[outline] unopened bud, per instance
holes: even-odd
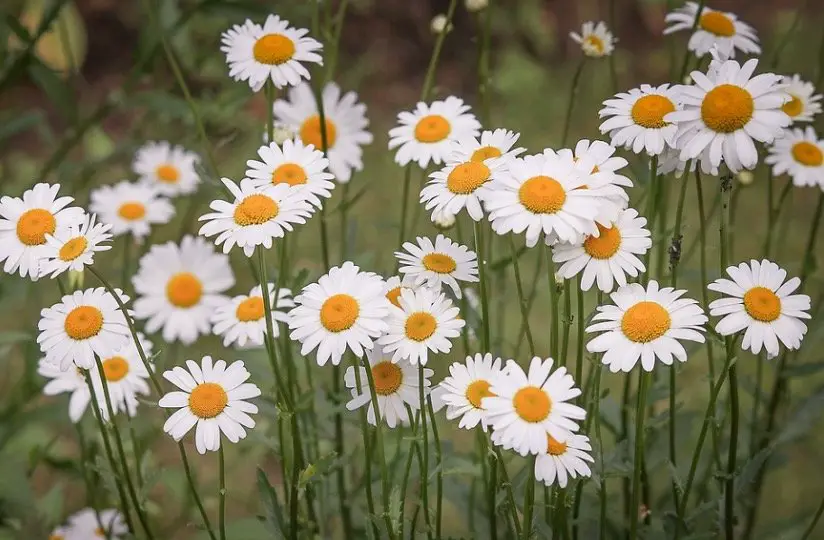
[[[292,140],[296,138],[297,133],[290,125],[283,123],[275,123],[273,130],[273,135],[272,140],[278,145],[282,145],[287,140]],[[263,138],[265,144],[269,144],[268,129],[264,129]]]
[[[436,34],[440,34],[445,32],[449,32],[452,28],[452,26],[449,22],[448,17],[444,14],[437,14],[432,20],[430,26],[431,31]]]
[[[747,186],[752,184],[754,180],[754,174],[750,171],[740,171],[737,175],[738,182],[743,186]]]
[[[484,9],[488,6],[488,0],[465,0],[465,6],[467,11],[471,12],[475,12],[480,11]]]
[[[446,212],[441,211],[433,213],[431,218],[433,223],[435,227],[441,230],[449,229],[454,226],[456,219],[454,215]]]

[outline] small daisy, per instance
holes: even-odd
[[[324,87],[322,95],[327,147],[326,155],[329,161],[329,170],[338,182],[345,183],[351,179],[352,173],[363,169],[362,147],[372,143],[373,137],[367,129],[369,125],[365,104],[359,103],[357,94],[351,91],[341,95],[341,88],[333,82],[329,82]],[[295,127],[296,133],[305,146],[311,145],[320,150],[323,146],[319,114],[315,98],[309,83],[303,83],[289,90],[288,100],[276,100],[273,107],[275,118],[282,122]]]
[[[388,355],[378,346],[365,353],[371,367],[380,415],[384,422],[391,428],[401,425],[412,424],[406,408],[407,404],[413,412],[420,409],[419,389],[420,385],[419,369],[404,359],[395,363]],[[372,403],[372,396],[367,373],[364,367],[358,366],[360,385],[354,367],[348,367],[344,375],[344,381],[353,398],[345,405],[351,412],[368,404],[367,421],[372,425],[376,425],[375,412]],[[432,369],[424,368],[424,393],[429,394],[430,378],[433,374]]]
[[[43,388],[43,395],[52,396],[67,393],[71,394],[69,401],[68,411],[70,419],[74,424],[80,421],[90,401],[90,395],[83,371],[71,364],[64,371],[58,365],[42,357],[38,363],[37,373],[50,381]]]
[[[293,192],[316,207],[321,208],[321,197],[329,198],[334,187],[333,175],[326,171],[328,162],[321,151],[312,146],[306,146],[300,141],[286,140],[281,147],[274,143],[260,147],[257,152],[262,161],[248,160],[246,175],[257,188],[265,188],[272,185],[287,184],[293,188]]]
[[[196,153],[191,152],[180,146],[173,146],[168,142],[163,141],[159,142],[148,142],[137,151],[132,166],[133,171],[138,175],[139,181],[154,188],[162,195],[169,197],[193,193],[196,189],[201,180],[196,170],[196,166],[199,162],[199,157]]]
[[[589,21],[582,24],[581,33],[571,32],[570,37],[576,42],[580,44],[585,55],[592,57],[602,57],[611,55],[613,53],[616,40],[603,21],[599,21],[597,24]]]
[[[560,442],[547,433],[547,440],[545,452],[539,453],[536,459],[534,469],[536,480],[542,482],[547,486],[551,486],[556,483],[562,488],[566,487],[569,480],[579,477],[591,477],[591,471],[586,462],[594,463],[594,460],[590,454],[592,449],[587,436],[574,434],[564,442]]]
[[[297,85],[304,79],[309,80],[312,76],[303,63],[322,64],[322,58],[319,53],[323,45],[315,39],[306,36],[309,30],[291,28],[288,21],[282,20],[276,15],[269,15],[262,26],[247,19],[243,25],[235,25],[221,35],[221,51],[225,53],[230,77],[237,81],[247,81],[254,93],[260,91],[269,79],[278,88]]]
[[[622,211],[615,223],[608,227],[599,226],[599,236],[586,236],[582,244],[556,244],[553,249],[553,262],[562,263],[557,273],[566,280],[582,272],[581,279],[581,290],[588,291],[597,280],[598,289],[604,292],[611,292],[616,281],[619,286],[627,285],[627,276],[636,277],[642,272],[647,271],[639,256],[643,256],[651,247],[650,231],[645,228],[647,219],[639,216],[636,210],[630,208]]]
[[[552,371],[553,360],[533,357],[527,374],[513,359],[507,362],[503,375],[495,380],[489,390],[493,395],[482,398],[481,403],[487,414],[487,424],[493,428],[492,442],[507,449],[511,449],[523,456],[530,454],[539,454],[546,451],[548,434],[559,440],[567,441],[579,428],[576,422],[584,419],[587,413],[584,409],[566,402],[582,394],[579,388],[575,388],[574,381],[564,366]]]
[[[759,60],[751,59],[742,65],[732,59],[720,63],[706,74],[693,70],[691,77],[695,84],[681,87],[681,97],[683,109],[670,113],[665,117],[666,121],[676,123],[678,130],[674,145],[682,151],[680,157],[683,162],[701,156],[705,149],[709,149],[708,157],[712,166],[717,167],[724,161],[732,173],[754,168],[758,160],[758,154],[753,140],[769,144],[783,133],[783,129],[790,124],[790,117],[780,109],[789,98],[782,90],[781,77],[770,72],[752,77]]]
[[[39,334],[37,340],[48,361],[59,365],[62,370],[68,369],[73,363],[80,368],[89,369],[95,364],[94,355],[105,358],[129,342],[130,336],[128,325],[114,298],[103,287],[79,291],[63,296],[60,302],[41,311],[41,318],[38,324]],[[114,290],[124,304],[130,299],[118,289]]]
[[[472,429],[480,423],[485,431],[487,422],[486,412],[482,405],[482,399],[486,397],[493,397],[490,388],[496,381],[504,376],[500,358],[494,358],[489,352],[482,356],[479,352],[474,357],[470,356],[466,358],[465,363],[455,362],[449,368],[450,375],[445,378],[437,387],[443,390],[438,394],[447,407],[446,412],[447,418],[451,420],[460,417],[459,428],[466,429]]]
[[[430,349],[433,353],[448,353],[453,345],[450,340],[459,337],[462,329],[465,325],[465,321],[459,317],[459,308],[453,306],[452,302],[442,293],[426,288],[420,288],[414,291],[408,290],[402,291],[399,299],[400,307],[391,307],[388,319],[389,327],[386,334],[379,339],[378,343],[383,346],[386,353],[393,352],[393,361],[404,359],[413,364],[427,364]]]
[[[769,149],[769,154],[765,159],[765,163],[770,164],[775,175],[788,174],[796,186],[818,186],[824,189],[824,139],[819,139],[813,127],[808,127],[804,130],[799,128],[786,130],[785,135],[781,138],[777,139]]]
[[[610,295],[615,305],[599,305],[592,321],[595,323],[586,328],[586,332],[605,332],[588,342],[587,351],[594,353],[603,353],[602,362],[614,373],[619,371],[628,372],[635,366],[640,358],[644,370],[653,371],[656,357],[663,363],[672,366],[674,357],[681,362],[687,361],[687,352],[679,340],[704,342],[703,325],[708,321],[697,301],[689,298],[680,298],[686,291],[667,287],[660,289],[657,281],[651,280],[646,289],[636,282],[620,287]]]
[[[215,211],[201,216],[198,220],[207,222],[199,229],[199,234],[208,237],[217,235],[214,241],[217,246],[223,244],[223,252],[227,253],[236,245],[242,249],[247,257],[251,257],[256,247],[261,245],[267,249],[272,247],[273,239],[283,237],[287,231],[292,231],[294,224],[304,224],[311,215],[312,208],[302,195],[287,184],[276,184],[261,188],[255,187],[255,182],[247,178],[242,179],[239,186],[227,178],[222,178],[223,182],[235,200],[231,202],[220,200],[211,201],[210,208]]]
[[[493,131],[487,130],[481,132],[480,137],[467,137],[455,143],[451,154],[448,158],[450,162],[485,162],[492,159],[501,158],[507,162],[523,153],[526,149],[521,147],[513,148],[520,137],[519,133],[500,128]]]
[[[48,250],[46,246],[48,235],[53,235],[59,230],[78,223],[82,220],[84,212],[82,208],[67,206],[75,199],[67,196],[58,198],[59,184],[38,183],[32,188],[24,192],[21,198],[6,196],[0,197],[0,262],[5,261],[3,269],[6,273],[18,272],[21,277],[29,277],[36,281],[40,275],[40,265]]]
[[[706,7],[699,13],[699,5],[694,2],[688,2],[683,6],[666,15],[665,22],[671,24],[664,31],[664,35],[684,30],[692,30],[697,17],[698,22],[694,32],[690,38],[687,47],[698,57],[705,56],[715,45],[725,57],[734,58],[736,49],[746,54],[758,55],[761,51],[754,29],[749,25],[741,21],[732,13],[717,11]]]
[[[404,280],[410,280],[413,285],[417,287],[425,285],[438,290],[445,284],[451,288],[457,298],[461,298],[461,288],[458,281],[469,282],[478,282],[478,263],[476,253],[442,235],[438,235],[434,243],[427,237],[417,237],[417,245],[407,241],[402,246],[406,252],[394,252],[401,266],[399,270],[404,276]]]
[[[305,356],[317,347],[317,363],[322,366],[331,359],[334,366],[339,364],[347,348],[351,349],[355,356],[362,357],[364,350],[372,349],[375,340],[389,328],[386,321],[390,305],[385,295],[383,278],[373,273],[360,271],[359,267],[347,261],[340,267],[334,267],[315,283],[307,285],[295,299],[296,307],[289,312],[290,338],[302,343],[301,355]]]
[[[264,334],[266,326],[263,298],[260,285],[253,287],[248,295],[242,295],[236,296],[216,309],[211,318],[214,333],[223,337],[223,346],[228,347],[236,343],[238,347],[246,347],[247,341],[251,345],[262,346],[264,342]],[[273,328],[273,338],[279,337],[279,326],[277,322],[288,322],[287,311],[294,306],[291,296],[291,291],[285,288],[277,289],[274,283],[268,283],[269,304],[272,308]],[[275,303],[275,293],[279,297]]]
[[[99,187],[91,192],[90,212],[97,214],[101,222],[112,225],[111,233],[115,236],[129,234],[133,235],[136,239],[141,240],[148,235],[151,225],[169,223],[175,212],[173,205],[152,186],[124,181],[111,186],[107,185]]]
[[[166,420],[163,428],[175,441],[179,441],[196,425],[195,442],[199,454],[219,450],[221,442],[221,433],[233,444],[246,437],[246,429],[255,428],[255,422],[249,415],[258,413],[257,405],[245,401],[262,395],[256,384],[246,382],[250,376],[242,361],[235,361],[229,365],[223,360],[212,361],[211,356],[203,356],[200,366],[193,360],[186,360],[187,370],[179,366],[164,372],[163,377],[181,390],[167,393],[158,401],[159,407],[179,409]]]
[[[163,339],[168,343],[179,340],[186,345],[193,343],[200,334],[209,334],[211,330],[210,320],[214,310],[225,303],[228,299],[222,294],[235,284],[228,256],[217,253],[205,239],[188,235],[182,239],[180,245],[170,242],[160,245],[155,245],[140,259],[138,271],[132,280],[137,297],[134,303],[134,317],[146,321],[146,332],[153,333],[162,329]]]
[[[93,264],[94,253],[110,250],[112,245],[102,245],[111,239],[113,235],[108,232],[112,226],[104,223],[95,223],[96,218],[95,214],[86,214],[80,222],[55,231],[54,235],[47,235],[46,239],[47,245],[40,267],[41,276],[51,274],[52,278],[68,270],[78,272],[83,270],[85,266]]]
[[[809,122],[813,121],[813,117],[822,111],[821,94],[815,94],[815,88],[813,84],[803,80],[796,74],[791,77],[787,76],[783,77],[783,82],[786,86],[783,90],[790,96],[790,100],[783,105],[782,109],[791,119],[793,123],[800,122]]]
[[[68,520],[68,533],[64,540],[81,540],[103,538],[109,538],[113,540],[119,540],[129,533],[128,527],[122,514],[117,509],[105,509],[99,511],[100,524],[93,508],[86,508],[70,516]],[[100,530],[101,524],[104,530]]]
[[[728,267],[726,272],[732,279],[721,278],[708,285],[708,289],[728,296],[709,303],[710,315],[722,318],[716,326],[716,332],[725,336],[745,331],[741,345],[744,350],[750,349],[756,355],[764,348],[770,358],[779,354],[779,341],[789,350],[798,350],[808,327],[800,319],[809,319],[810,297],[803,294],[792,294],[801,284],[800,279],[796,277],[786,281],[787,272],[774,263],[765,259]]]
[[[475,116],[469,112],[470,108],[462,99],[451,96],[443,100],[434,101],[430,106],[420,101],[413,112],[402,112],[398,114],[398,125],[389,131],[390,140],[388,146],[390,150],[398,149],[394,159],[402,167],[414,160],[422,168],[428,167],[429,163],[440,164],[448,160],[453,150],[453,143],[464,138],[477,136],[481,126]]]
[[[613,145],[617,147],[622,146],[638,154],[644,151],[649,155],[660,155],[667,146],[673,146],[673,142],[678,126],[663,119],[666,115],[679,109],[679,89],[666,84],[656,87],[644,84],[639,88],[634,88],[626,92],[619,93],[614,97],[603,102],[604,108],[599,111],[599,118],[610,117],[600,125],[600,133],[609,133]]]

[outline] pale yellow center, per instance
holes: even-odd
[[[403,373],[401,368],[397,365],[389,361],[384,361],[375,365],[371,368],[375,386],[375,390],[378,395],[386,396],[394,394],[400,387],[403,380]]]
[[[636,101],[631,110],[631,115],[634,122],[638,125],[649,129],[653,129],[665,127],[668,123],[664,121],[664,116],[676,110],[671,100],[667,97],[655,94],[651,94],[642,97]]]
[[[146,208],[144,204],[134,201],[122,203],[118,211],[118,215],[125,220],[130,221],[135,221],[144,217],[146,213]]]
[[[790,95],[791,99],[786,103],[782,107],[782,111],[786,113],[789,117],[795,117],[799,115],[803,112],[803,103],[801,99],[794,95]]]
[[[399,300],[401,293],[403,287],[399,286],[394,288],[387,292],[385,296],[386,296],[387,300],[395,306],[400,308],[401,306]]]
[[[306,184],[308,178],[305,169],[299,165],[292,163],[287,163],[279,166],[273,171],[271,180],[273,184],[278,184],[285,183],[294,186]]]
[[[495,397],[495,394],[490,391],[491,384],[485,380],[476,380],[469,384],[466,390],[465,395],[466,398],[475,409],[482,409],[482,399],[486,397]]]
[[[165,183],[173,184],[178,182],[180,177],[179,170],[175,166],[168,164],[164,164],[157,167],[156,171],[156,175],[159,180]]]
[[[546,419],[550,414],[552,407],[552,402],[546,392],[539,388],[534,386],[527,386],[517,391],[513,398],[513,403],[516,414],[525,421],[531,423],[539,423]]]
[[[236,206],[233,216],[234,220],[238,225],[245,226],[259,225],[265,223],[278,215],[279,209],[278,204],[271,198],[262,194],[252,194],[245,198],[241,203]]]
[[[167,283],[166,290],[167,298],[172,305],[182,308],[188,308],[194,306],[200,301],[203,291],[203,287],[201,281],[193,274],[189,272],[182,272],[174,275]]]
[[[451,127],[448,120],[440,115],[434,114],[425,116],[419,120],[415,128],[414,133],[416,140],[423,143],[435,143],[443,140],[447,138],[451,131]]]
[[[441,274],[448,274],[456,270],[456,261],[448,255],[440,253],[431,253],[423,256],[422,263],[426,269]]]
[[[300,129],[300,137],[303,143],[307,145],[311,144],[317,149],[323,149],[323,140],[321,130],[320,118],[319,115],[313,115],[304,121]],[[327,148],[333,147],[335,143],[337,135],[336,125],[329,118],[325,118],[326,138]]]
[[[603,54],[605,49],[605,45],[602,39],[596,35],[592,34],[584,38],[584,45],[588,46],[592,49],[599,54]]]
[[[85,340],[97,335],[101,331],[103,324],[103,314],[97,307],[84,305],[76,307],[67,315],[64,324],[64,330],[69,337],[75,340]]]
[[[58,257],[65,262],[69,262],[74,260],[84,253],[85,249],[87,248],[88,242],[84,236],[78,236],[67,241],[59,250]]]
[[[19,240],[24,244],[28,246],[32,246],[45,244],[47,234],[54,234],[56,227],[56,221],[54,216],[48,210],[37,208],[28,210],[21,215],[17,221],[16,232]]]
[[[107,359],[102,362],[104,375],[107,381],[112,382],[117,382],[124,378],[129,373],[129,364],[122,356],[114,356]]]
[[[606,228],[599,224],[596,224],[600,233],[599,237],[588,236],[584,242],[584,249],[587,254],[596,259],[608,259],[617,253],[620,247],[622,239],[620,231],[616,226]]]
[[[483,162],[469,161],[471,162],[462,163],[453,168],[447,178],[447,187],[452,193],[465,195],[473,192],[484,184],[490,178],[490,170]]]
[[[244,300],[236,307],[236,316],[240,322],[249,322],[261,320],[264,315],[264,302],[262,296],[254,296]]]
[[[437,322],[434,316],[427,312],[415,312],[408,317],[405,324],[405,335],[411,340],[420,342],[426,340],[434,334],[437,328]]]
[[[328,331],[338,333],[346,330],[352,327],[358,319],[360,308],[356,299],[347,294],[337,294],[328,298],[323,304],[320,311],[320,319],[321,323]]]
[[[521,186],[519,190],[519,199],[523,206],[531,212],[538,214],[550,214],[558,212],[563,206],[566,200],[566,192],[561,184],[556,180],[547,176],[540,175],[527,179]]]
[[[295,44],[291,38],[281,34],[266,34],[257,40],[253,48],[253,56],[257,62],[268,65],[279,65],[291,60],[296,51]]]
[[[622,317],[621,326],[624,335],[630,340],[637,343],[646,343],[654,340],[664,335],[671,325],[671,318],[667,310],[658,303],[649,301],[641,301],[628,309]]]
[[[503,154],[499,148],[492,146],[484,146],[474,151],[469,161],[479,162],[488,159],[500,157]]]
[[[189,397],[189,407],[192,413],[197,417],[201,419],[208,419],[216,417],[224,410],[228,403],[228,395],[222,386],[216,383],[208,382],[200,384],[193,389]]]
[[[729,17],[722,13],[717,11],[709,11],[701,15],[699,24],[702,29],[717,36],[728,37],[735,35],[735,29],[733,21]]]
[[[701,107],[701,116],[705,125],[714,131],[721,133],[731,133],[743,128],[752,118],[754,110],[754,101],[752,95],[745,89],[732,84],[722,84],[708,92],[704,98]]]
[[[797,143],[793,146],[791,151],[794,159],[801,164],[810,167],[820,167],[824,161],[824,154],[822,154],[822,150],[816,145],[806,141],[802,141]]]
[[[773,291],[765,287],[759,286],[750,289],[746,292],[743,299],[745,309],[752,318],[762,322],[771,322],[777,319],[781,314],[781,300]]]

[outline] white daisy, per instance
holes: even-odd
[[[48,308],[41,309],[41,318],[38,324],[39,334],[37,340],[48,361],[59,365],[63,370],[68,369],[72,362],[80,368],[89,369],[95,364],[94,355],[105,358],[111,355],[121,347],[128,343],[130,336],[128,325],[114,298],[103,287],[74,292],[61,298],[60,302]],[[114,290],[124,304],[130,299],[118,289]]]
[[[536,479],[547,486],[551,486],[556,483],[562,488],[566,487],[569,480],[579,477],[591,477],[591,471],[586,462],[594,463],[594,460],[590,454],[592,448],[589,442],[589,438],[583,435],[573,434],[564,442],[560,442],[547,433],[547,439],[545,451],[538,454],[535,462],[534,471]]]
[[[602,203],[600,211],[594,220],[605,226],[610,226],[612,222],[616,221],[621,210],[626,209],[630,200],[625,188],[632,187],[633,183],[629,178],[617,172],[629,164],[624,158],[612,156],[617,149],[608,143],[601,141],[591,141],[584,139],[577,143],[574,150],[562,149],[557,152],[564,160],[571,156],[585,184],[580,189],[586,189],[593,190],[593,195],[597,196]],[[554,245],[556,239],[549,236],[545,239],[549,245]],[[543,152],[551,157],[555,152],[548,149]]]
[[[581,33],[571,32],[570,36],[575,42],[579,43],[584,54],[591,57],[602,57],[611,55],[613,53],[616,40],[603,21],[596,23],[589,21],[582,24]]]
[[[239,347],[246,347],[247,341],[251,345],[262,346],[264,342],[264,334],[266,326],[263,297],[261,293],[261,288],[259,285],[252,288],[249,294],[236,296],[217,308],[211,318],[214,334],[222,336],[225,348],[235,344]],[[273,338],[279,338],[279,326],[277,322],[288,322],[287,310],[295,306],[289,289],[283,288],[277,289],[275,283],[268,283],[269,304],[271,308],[273,323]],[[276,290],[278,298],[275,302]]]
[[[461,139],[454,144],[451,154],[448,158],[449,162],[466,162],[470,161],[485,162],[492,159],[501,158],[507,162],[523,153],[527,149],[520,147],[514,148],[521,134],[504,129],[499,128],[494,130],[485,130],[480,134],[480,138],[474,136]]]
[[[398,114],[398,125],[389,131],[390,138],[388,148],[391,150],[398,149],[395,155],[395,162],[403,166],[414,160],[422,168],[428,167],[429,163],[440,164],[448,160],[452,152],[454,142],[469,137],[474,137],[478,135],[481,125],[473,114],[469,112],[470,108],[462,99],[452,96],[442,100],[434,101],[430,106],[420,101],[413,112],[402,112]]]
[[[351,179],[352,172],[363,170],[362,147],[373,142],[373,135],[367,130],[369,123],[366,114],[366,104],[359,103],[357,94],[351,91],[341,96],[341,88],[332,81],[325,85],[322,94],[322,100],[326,129],[327,155],[329,162],[329,170],[338,182],[345,183]],[[295,127],[296,133],[304,145],[312,145],[317,149],[323,149],[320,121],[316,99],[309,84],[303,83],[289,90],[288,100],[276,100],[273,107],[275,118],[282,122]]]
[[[130,234],[139,241],[148,235],[151,225],[169,223],[175,212],[173,205],[152,186],[124,181],[111,186],[107,185],[99,187],[91,192],[90,212],[97,214],[101,222],[112,225],[111,233],[115,236]]]
[[[764,348],[771,358],[779,353],[779,340],[789,351],[798,349],[808,328],[800,319],[809,319],[810,297],[803,294],[792,294],[801,284],[800,279],[796,277],[786,281],[787,272],[776,264],[765,259],[759,262],[755,260],[726,268],[726,272],[732,279],[721,278],[708,285],[708,289],[728,296],[709,303],[710,315],[722,318],[716,326],[716,332],[725,336],[745,331],[741,345],[744,350],[750,349],[756,355]]]
[[[783,105],[782,109],[791,119],[793,123],[800,122],[809,122],[813,121],[813,117],[822,111],[821,94],[816,94],[814,85],[801,79],[798,74],[791,76],[785,76],[782,82],[786,85],[784,91],[790,96],[790,100]]]
[[[749,25],[739,20],[735,14],[727,12],[717,11],[707,7],[703,8],[699,16],[699,5],[695,2],[688,2],[683,6],[666,15],[665,22],[671,24],[664,31],[665,35],[679,31],[692,29],[698,16],[698,23],[686,46],[698,57],[705,56],[715,45],[725,57],[734,58],[736,49],[746,54],[758,55],[761,51],[754,29]]]
[[[604,353],[602,363],[610,368],[611,372],[629,372],[640,359],[644,370],[653,371],[656,357],[663,363],[672,366],[674,357],[681,362],[686,362],[688,354],[679,339],[704,343],[703,325],[708,321],[697,301],[689,298],[681,298],[686,290],[675,290],[670,287],[660,288],[656,280],[651,280],[646,289],[636,282],[620,287],[610,295],[615,305],[600,305],[592,320],[595,323],[586,328],[586,332],[605,332],[588,342],[587,351],[594,353]]]
[[[753,139],[765,143],[770,143],[776,138],[781,136],[784,128],[790,124],[790,117],[780,109],[789,98],[782,90],[781,77],[770,72],[751,77],[759,61],[752,58],[742,66],[732,59],[719,63],[717,69],[710,69],[707,75],[693,70],[691,77],[695,84],[681,87],[681,98],[684,109],[667,114],[664,120],[677,124],[678,128],[674,146],[681,150],[680,159],[684,161],[704,156],[705,149],[709,149],[708,158],[713,167],[718,167],[723,160],[734,174],[743,169],[752,169],[757,164],[758,154]]]
[[[98,523],[97,516],[92,508],[86,508],[70,516],[68,520],[68,531],[65,540],[83,540],[103,538],[111,538],[111,540],[119,540],[129,533],[128,527],[122,514],[117,509],[104,509],[99,511],[100,523]],[[100,530],[101,524],[104,530]]]
[[[199,229],[199,234],[208,237],[217,235],[214,241],[217,246],[223,244],[223,252],[227,253],[236,245],[242,249],[247,257],[251,257],[256,247],[261,245],[267,249],[272,247],[273,239],[283,237],[287,231],[292,231],[294,224],[304,224],[311,215],[313,209],[300,193],[287,184],[278,184],[257,188],[252,180],[244,177],[239,186],[227,178],[221,179],[234,198],[233,202],[218,200],[210,202],[210,208],[215,211],[201,216],[198,220],[207,222]]]
[[[76,424],[82,417],[90,401],[90,394],[84,376],[84,372],[74,365],[70,365],[64,370],[58,365],[42,357],[38,363],[37,373],[49,380],[43,388],[43,395],[52,396],[67,393],[71,394],[68,407],[69,419]]]
[[[243,25],[235,25],[221,35],[221,51],[225,53],[230,77],[237,81],[247,81],[254,92],[260,91],[269,79],[278,88],[297,85],[304,79],[309,80],[312,76],[303,63],[322,64],[322,58],[319,53],[323,45],[315,39],[306,36],[309,30],[290,27],[288,21],[282,20],[276,15],[269,15],[262,26],[247,19]]]
[[[146,332],[153,333],[162,329],[163,339],[168,343],[178,340],[187,345],[193,343],[199,335],[211,333],[210,319],[215,309],[228,301],[222,293],[229,289],[235,282],[228,256],[217,253],[205,239],[188,235],[181,240],[180,245],[170,242],[160,245],[155,245],[140,259],[139,268],[132,280],[137,297],[134,303],[134,317],[146,321]]]
[[[404,280],[409,280],[414,286],[419,287],[424,285],[439,290],[444,284],[450,287],[457,298],[461,298],[461,289],[459,281],[468,282],[478,282],[478,263],[476,254],[472,251],[443,235],[438,234],[434,243],[427,237],[417,237],[417,245],[410,242],[405,242],[402,247],[407,252],[394,252],[400,264],[399,270],[404,276]]]
[[[581,394],[580,389],[575,388],[573,379],[564,366],[552,371],[553,360],[535,357],[531,360],[527,374],[513,359],[507,362],[503,375],[494,381],[490,389],[492,396],[482,398],[481,403],[487,414],[487,424],[493,428],[492,442],[523,455],[538,454],[546,451],[548,433],[558,440],[567,441],[579,428],[577,422],[586,417],[586,410],[567,402]]]
[[[634,209],[629,208],[621,211],[616,221],[609,228],[598,224],[599,236],[586,236],[582,244],[569,244],[559,243],[554,246],[552,259],[556,263],[562,263],[557,273],[566,280],[582,272],[581,279],[581,290],[588,291],[597,280],[598,289],[604,292],[611,292],[616,281],[619,286],[627,285],[627,276],[636,277],[647,270],[639,257],[644,255],[651,247],[650,231],[645,228],[647,221],[645,217],[640,217]]]
[[[407,404],[413,412],[420,409],[419,389],[420,385],[419,368],[404,360],[394,362],[389,355],[377,346],[365,353],[371,367],[380,415],[384,422],[391,428],[401,425],[412,424],[406,408]],[[376,421],[368,377],[364,367],[358,366],[360,385],[354,369],[350,365],[344,375],[344,381],[353,398],[346,404],[347,409],[353,411],[368,404],[367,421],[372,425],[376,425]],[[425,396],[429,394],[430,378],[434,373],[431,369],[423,368]]]
[[[456,362],[450,365],[449,370],[450,374],[438,385],[440,398],[447,406],[446,417],[451,420],[460,417],[459,428],[472,429],[480,423],[485,431],[487,423],[486,411],[482,406],[482,399],[486,397],[494,397],[490,389],[496,381],[504,376],[500,358],[493,358],[491,353],[482,354],[478,353],[473,357],[468,355],[464,363]]]
[[[765,163],[770,164],[775,175],[788,174],[796,186],[818,186],[824,189],[824,139],[819,139],[814,129],[808,126],[805,130],[799,128],[786,130],[784,136],[778,139],[769,147],[769,153],[765,159]]]
[[[196,168],[199,162],[199,156],[195,153],[187,150],[180,146],[173,146],[167,141],[149,142],[145,144],[137,151],[132,166],[133,171],[138,175],[139,181],[153,187],[162,195],[169,197],[193,193],[196,189],[201,180]]]
[[[384,293],[384,280],[372,272],[361,272],[359,267],[348,261],[339,267],[334,267],[315,283],[307,285],[295,299],[296,307],[289,312],[290,338],[302,343],[301,355],[305,356],[317,347],[317,363],[323,367],[330,359],[335,366],[339,364],[347,348],[352,350],[356,357],[362,357],[364,350],[372,349],[375,340],[387,330],[388,326],[385,320],[388,314],[390,305]]]
[[[51,273],[52,278],[68,270],[73,271],[82,271],[86,265],[93,264],[94,253],[110,250],[112,245],[103,245],[112,238],[112,234],[108,232],[111,228],[111,224],[95,223],[96,216],[92,214],[86,214],[79,223],[74,223],[64,228],[56,230],[54,235],[49,234],[46,238],[47,243],[43,259],[40,266],[40,272],[43,277]]]
[[[219,450],[221,442],[221,433],[233,444],[246,437],[246,429],[255,428],[255,422],[249,415],[258,413],[257,405],[245,401],[262,395],[256,384],[246,382],[250,376],[242,361],[236,361],[227,366],[223,359],[213,363],[211,356],[203,356],[200,366],[193,360],[186,360],[187,370],[179,366],[164,372],[163,377],[181,390],[167,393],[157,402],[160,407],[179,409],[166,420],[163,428],[175,441],[179,441],[196,425],[195,442],[199,454]]]
[[[40,264],[47,252],[47,236],[81,221],[84,213],[83,208],[67,206],[75,199],[67,196],[58,198],[59,184],[38,183],[32,188],[25,191],[21,197],[1,196],[0,201],[0,262],[5,261],[3,270],[8,273],[18,272],[21,277],[29,277],[36,281],[40,275]]]
[[[312,146],[306,146],[300,141],[287,140],[280,146],[274,143],[262,146],[258,150],[258,154],[262,161],[248,160],[246,175],[257,188],[265,188],[272,185],[285,184],[292,187],[293,192],[316,207],[321,208],[321,197],[329,198],[334,187],[333,175],[326,171],[328,162],[321,151]]]
[[[384,281],[384,294],[387,300],[394,306],[399,308],[401,307],[400,300],[400,295],[403,290],[413,290],[412,283],[408,278],[404,284],[398,276],[393,276]]]
[[[679,87],[666,84],[656,87],[643,84],[638,88],[634,88],[626,92],[622,92],[603,102],[604,108],[599,111],[599,118],[608,118],[599,127],[601,133],[609,133],[613,146],[622,146],[638,154],[644,151],[649,155],[660,155],[667,146],[673,146],[673,141],[677,131],[677,125],[663,120],[666,115],[679,109]]]

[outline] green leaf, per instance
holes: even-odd
[[[285,538],[283,517],[280,505],[277,498],[277,494],[268,479],[265,472],[261,468],[257,468],[257,478],[258,490],[265,512],[267,530],[276,538]]]
[[[326,475],[333,467],[337,460],[337,452],[332,452],[321,457],[317,462],[310,464],[301,472],[299,479],[299,489],[303,489],[311,482],[316,481]]]

